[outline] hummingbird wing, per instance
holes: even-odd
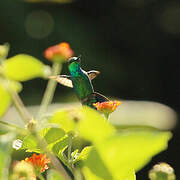
[[[95,70],[90,70],[92,71],[88,71],[87,73],[91,81],[92,80],[96,77],[96,76],[100,74],[100,72]]]
[[[50,79],[54,79],[61,84],[68,87],[73,88],[73,85],[71,80],[71,76],[65,75],[59,75],[57,76],[49,76]]]
[[[49,76],[50,79],[54,79],[61,84],[68,87],[73,88],[72,79],[71,81],[71,76],[65,75],[59,75],[57,76]],[[92,80],[99,74],[101,73],[99,71],[91,70],[93,71],[88,71],[87,73],[90,79],[91,80]]]

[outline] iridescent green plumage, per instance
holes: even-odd
[[[58,82],[66,86],[71,87],[72,87],[79,100],[80,100],[83,105],[86,105],[91,107],[92,108],[96,109],[93,105],[93,103],[100,102],[108,101],[108,99],[104,96],[94,91],[91,81],[93,79],[94,79],[99,72],[97,71],[91,71],[87,72],[81,69],[80,64],[80,57],[73,57],[68,60],[69,64],[68,67],[70,74],[70,76],[65,75],[61,75],[57,77],[54,77]]]

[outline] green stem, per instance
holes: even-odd
[[[20,130],[24,130],[24,129],[13,124],[7,122],[1,121],[0,120],[0,124],[2,124],[6,126]]]
[[[37,175],[40,180],[45,180],[45,179],[42,174],[39,174]]]
[[[66,180],[71,180],[71,179],[67,173],[64,169],[62,165],[58,159],[52,153],[51,154],[47,148],[47,144],[44,140],[40,138],[36,131],[35,125],[34,127],[33,125],[33,129],[27,129],[32,133],[33,133],[38,141],[39,144],[41,149],[45,150],[44,151],[51,160],[52,164],[55,168],[56,169],[63,175]],[[14,104],[14,105],[22,118],[26,123],[30,122],[31,119],[32,121],[32,116],[29,114],[24,105],[21,99],[18,94],[14,91],[13,90],[9,90],[9,92],[12,97]]]
[[[105,113],[104,115],[107,120],[109,119],[109,113]]]
[[[71,165],[71,157],[72,143],[72,134],[69,134],[69,139],[68,152],[68,161]]]
[[[38,132],[35,132],[33,133],[37,140],[41,149],[43,149],[44,153],[50,158],[52,164],[56,170],[60,172],[60,173],[64,178],[66,180],[71,180],[71,178],[66,171],[60,162],[56,157],[56,156],[51,153],[47,148],[47,144],[45,140],[39,137],[40,136],[36,133]]]
[[[17,93],[13,90],[9,90],[11,89],[8,90],[12,98],[14,105],[16,109],[17,110],[24,121],[26,123],[28,123],[31,119],[32,121],[32,117],[27,110],[24,105],[21,99]]]
[[[49,104],[51,104],[54,94],[57,82],[54,80],[50,79],[48,82],[47,87],[42,100],[40,108],[38,114],[37,119],[40,119],[46,112]],[[52,75],[55,76],[59,74],[60,74],[60,72],[62,68],[62,64],[57,62],[54,62],[53,64],[52,71]]]

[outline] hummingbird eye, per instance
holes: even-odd
[[[77,57],[73,57],[68,60],[68,63],[71,64],[73,62],[78,62],[79,63],[81,59],[80,60],[81,56],[81,55]]]

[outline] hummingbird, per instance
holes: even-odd
[[[59,83],[63,85],[68,87],[73,88],[74,91],[77,97],[83,105],[86,105],[94,109],[97,109],[92,105],[94,104],[92,103],[109,101],[110,100],[103,95],[99,93],[95,92],[91,81],[101,72],[93,70],[87,72],[82,69],[81,66],[81,56],[77,56],[79,57],[73,57],[68,60],[68,67],[70,75],[63,75],[51,76],[48,78],[54,79]]]

